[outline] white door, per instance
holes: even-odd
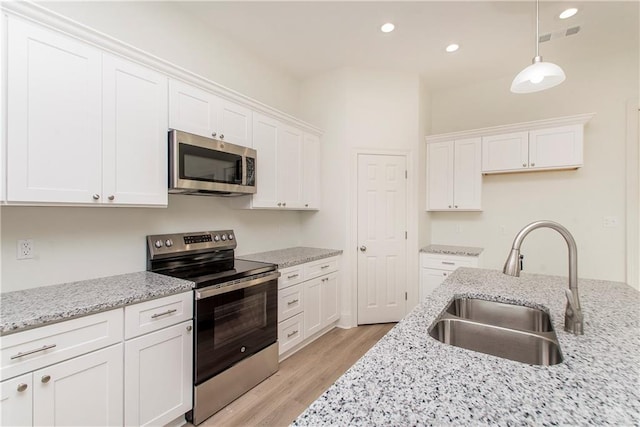
[[[68,360],[34,372],[33,406],[34,410],[33,417],[34,425],[47,426],[72,426],[121,425],[123,421],[123,370],[122,343]]]
[[[8,22],[8,49],[7,74],[8,78],[7,133],[7,199],[11,201],[93,203],[93,195],[101,192],[101,72],[101,54],[97,49],[73,39],[16,18],[10,18]]]
[[[188,321],[125,342],[125,389],[124,393],[125,409],[125,426],[164,425],[190,410],[192,406],[192,352],[193,346],[192,321]]]
[[[166,206],[168,201],[167,188],[168,146],[167,127],[168,95],[167,78],[159,73],[114,56],[104,55],[103,132],[103,203],[153,205]]]
[[[5,426],[29,426],[33,425],[32,420],[32,372],[15,378],[3,381],[0,385],[0,407],[1,421],[0,425]]]
[[[379,323],[399,321],[404,315],[406,307],[407,243],[406,237],[407,225],[407,200],[406,157],[401,155],[377,155],[359,154],[358,159],[357,205],[358,263],[358,324]]]

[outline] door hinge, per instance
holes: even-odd
[[[408,238],[408,233],[409,232],[405,231],[405,240],[409,239]]]
[[[408,294],[409,293],[405,292],[405,301],[409,300],[408,299]]]
[[[405,179],[408,179],[408,172],[409,171],[405,170]]]

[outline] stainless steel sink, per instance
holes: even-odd
[[[504,303],[473,298],[455,298],[447,308],[446,312],[461,318],[491,325],[537,332],[548,332],[553,330],[549,316],[547,313],[541,310],[520,305]]]
[[[541,310],[523,306],[471,298],[458,298],[453,300],[428,331],[431,337],[443,343],[520,362],[536,365],[555,365],[563,361],[559,344],[548,314]]]

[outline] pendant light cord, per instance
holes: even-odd
[[[539,55],[539,0],[536,0],[536,57],[540,56]]]

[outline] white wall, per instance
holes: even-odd
[[[356,324],[357,290],[356,251],[357,244],[354,165],[357,151],[401,151],[409,153],[409,169],[412,173],[408,197],[410,238],[408,244],[408,287],[411,303],[417,302],[418,205],[417,194],[419,176],[418,167],[418,146],[420,141],[418,111],[420,92],[420,82],[417,74],[345,68],[303,82],[301,90],[301,116],[326,130],[322,141],[323,183],[322,212],[303,217],[302,224],[305,244],[317,246],[334,247],[344,250],[342,269],[343,289],[341,326],[352,326]]]
[[[229,209],[226,199],[185,196],[169,196],[169,209],[129,208],[28,207],[0,207],[0,266],[0,285],[3,292],[63,282],[86,279],[146,269],[145,235],[152,234],[234,228],[238,237],[238,254],[297,246],[300,242],[300,214],[293,212],[241,211]],[[298,108],[299,82],[251,53],[244,50],[192,18],[181,14],[173,2],[77,2],[53,3],[46,2],[44,6],[141,49],[283,111],[296,115]],[[16,260],[17,239],[34,238],[36,257],[32,260]]]
[[[562,85],[540,93],[516,95],[509,92],[512,76],[432,94],[432,130],[433,134],[591,112],[597,115],[585,127],[584,167],[574,171],[564,171],[491,175],[483,177],[482,192],[483,213],[431,213],[432,243],[478,246],[485,247],[484,262],[487,268],[501,268],[516,233],[525,225],[535,220],[544,219],[554,220],[566,226],[575,237],[578,247],[579,277],[625,281],[625,150],[626,102],[638,95],[638,49],[580,63],[561,63],[568,77]],[[567,248],[560,235],[551,230],[535,230],[524,242],[522,252],[525,256],[525,271],[567,276]],[[620,225],[615,228],[603,228],[603,216],[617,216]],[[462,233],[456,233],[456,225],[462,226]]]
[[[269,64],[268,59],[246,50],[223,35],[215,32],[215,25],[205,23],[181,10],[178,2],[166,1],[90,1],[55,2],[46,1],[39,3],[45,7],[202,76],[222,85],[295,116],[298,112],[298,81],[284,71]]]

